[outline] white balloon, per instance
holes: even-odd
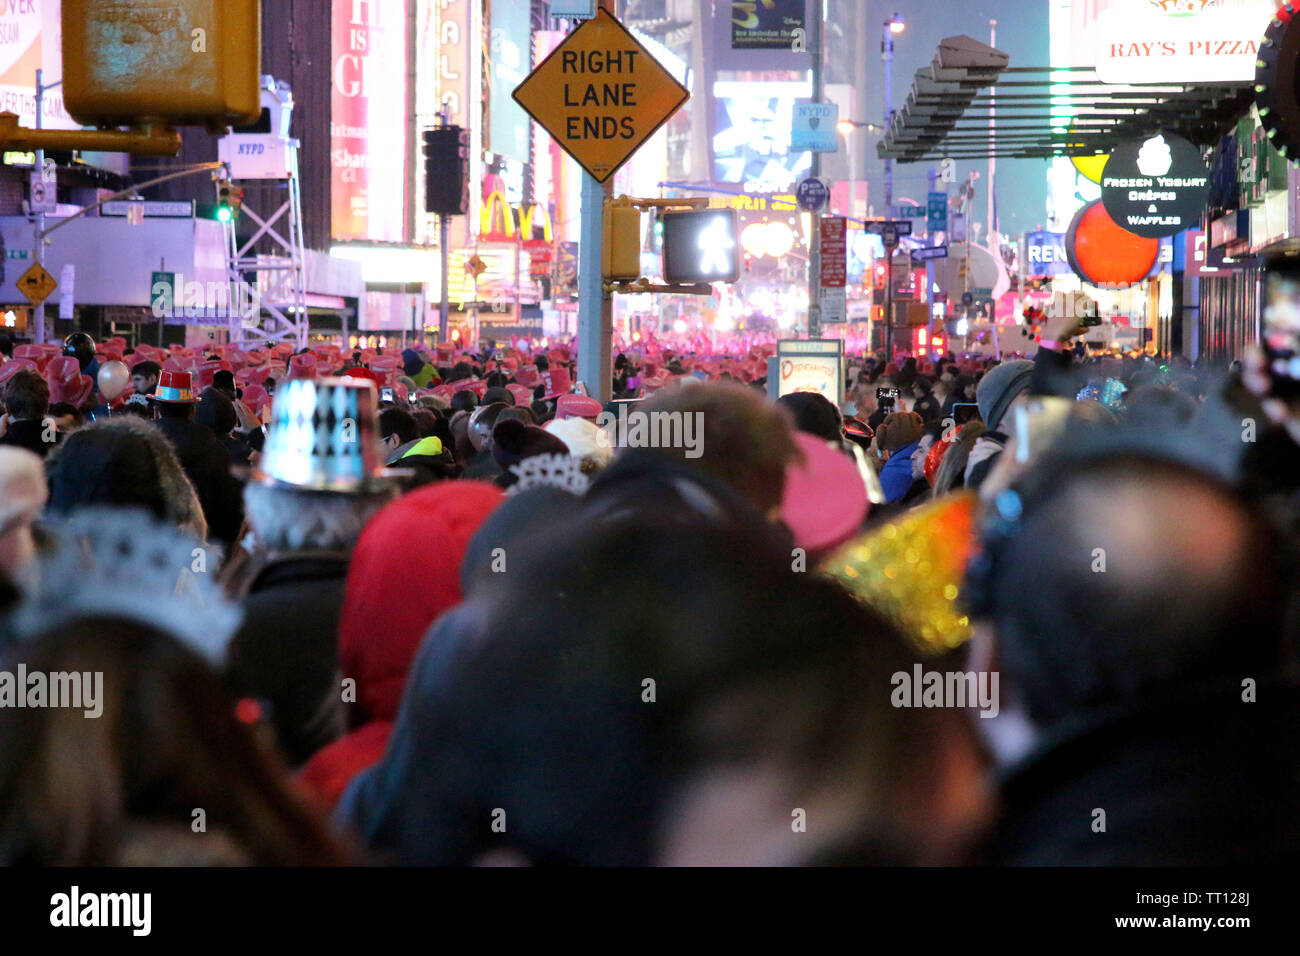
[[[99,392],[105,401],[111,401],[119,396],[124,390],[130,379],[130,372],[127,366],[121,361],[112,360],[102,364],[98,372],[97,381]]]

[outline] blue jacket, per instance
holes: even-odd
[[[913,482],[911,457],[920,445],[919,440],[894,452],[884,466],[879,476],[888,503],[892,503],[902,498],[910,488]]]

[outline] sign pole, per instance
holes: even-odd
[[[43,266],[43,233],[45,229],[45,214],[43,208],[35,214],[34,223],[34,242],[33,257],[35,264]],[[37,69],[36,74],[35,105],[35,126],[38,130],[42,128],[43,96],[43,69]],[[34,309],[36,322],[34,340],[37,345],[45,342],[45,310],[43,302]],[[43,174],[45,154],[41,147],[35,151],[34,170],[37,176]]]
[[[934,260],[926,260],[926,299],[928,311],[927,322],[927,340],[928,346],[933,352],[934,312],[935,297],[934,290]],[[939,172],[937,168],[931,167],[928,174],[929,186],[929,193],[934,195],[939,179]],[[931,233],[930,244],[934,245],[934,237]]]
[[[808,285],[809,290],[808,339],[821,338],[821,212],[817,209],[810,217],[811,228]],[[813,0],[809,36],[812,65],[812,102],[820,104],[824,95],[823,58],[824,9],[822,0]],[[818,179],[821,174],[821,152],[814,150],[812,154],[811,176]]]
[[[884,244],[886,263],[885,348],[885,360],[886,366],[893,361],[893,329],[894,325],[893,304],[893,260],[896,244],[891,244],[887,240]]]
[[[448,342],[449,328],[449,217],[446,213],[439,215],[440,231],[440,259],[441,263],[439,319],[438,345]],[[444,127],[450,124],[450,116],[448,106],[444,103],[438,114],[439,126]],[[421,341],[424,337],[422,323],[420,331]]]
[[[588,171],[582,173],[581,204],[578,332],[578,381],[585,383],[591,395],[603,404],[612,399],[612,356],[613,304],[612,293],[606,293],[603,284],[603,206],[613,195],[613,176],[609,177],[603,186]],[[600,0],[599,6],[612,15],[617,15],[617,0]]]

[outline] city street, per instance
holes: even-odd
[[[1229,942],[1268,924],[1284,898],[1271,875],[1300,854],[1300,16],[1268,0],[153,0],[28,0],[0,5],[0,875],[19,931],[247,942],[256,926],[300,910],[334,946],[366,930],[358,899],[400,928],[426,926],[421,886],[446,910],[532,927],[520,904],[665,905],[631,870],[672,867],[673,917],[710,922],[717,880],[685,894],[696,868],[726,867],[750,902],[815,900],[821,910],[926,927],[940,899],[951,930],[1016,940],[1184,929]],[[484,866],[566,869],[540,887],[467,874]],[[851,883],[792,871],[819,867],[874,868]],[[402,867],[445,868],[412,883]],[[297,868],[261,884],[261,867]]]

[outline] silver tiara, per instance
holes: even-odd
[[[569,455],[548,453],[529,457],[509,467],[509,471],[517,477],[518,481],[507,489],[506,493],[511,495],[521,493],[531,488],[544,487],[555,487],[576,495],[583,495],[589,488],[590,478],[581,471],[581,461]]]
[[[224,596],[216,580],[222,549],[205,545],[139,509],[121,509],[98,506],[80,509],[50,524],[56,545],[40,559],[38,582],[23,597],[8,619],[10,633],[20,641],[90,618],[124,619],[146,624],[171,635],[218,667],[223,662],[228,644],[242,622],[242,610]]]

